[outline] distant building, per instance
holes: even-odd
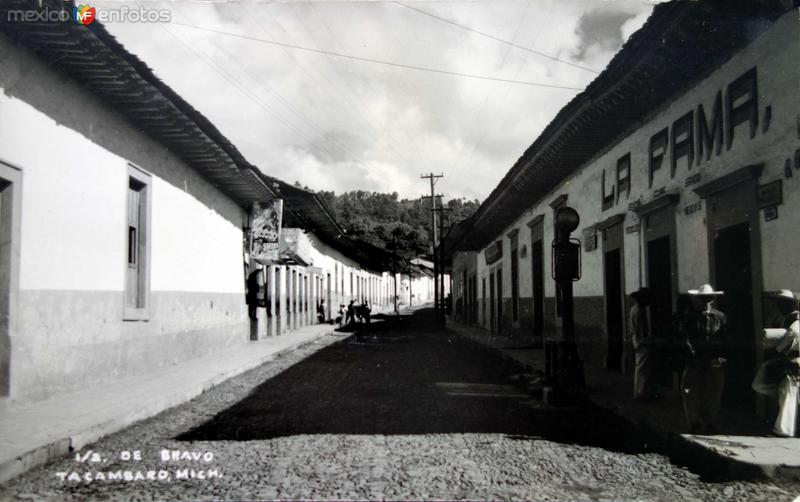
[[[33,5],[29,2],[7,2],[0,10],[0,62],[0,253],[0,402],[27,403],[91,386],[108,379],[147,374],[157,369],[314,322],[317,302],[324,297],[329,306],[349,298],[369,299],[377,305],[388,305],[393,283],[380,258],[387,255],[336,233],[337,225],[312,194],[260,174],[210,122],[161,81],[140,61],[126,50],[96,21],[89,28],[69,22],[6,22],[8,9]],[[246,232],[252,203],[284,198],[284,235],[284,256],[268,266],[275,327],[250,318],[246,301]],[[42,8],[63,9],[68,4],[48,0]]]
[[[763,355],[758,342],[762,323],[762,292],[784,288],[800,291],[800,255],[796,251],[800,218],[800,22],[794,2],[674,2],[657,5],[647,23],[627,41],[602,74],[566,105],[500,182],[471,220],[454,229],[448,237],[457,320],[541,344],[543,337],[556,335],[560,322],[551,270],[553,215],[562,205],[576,208],[582,221],[574,236],[582,241],[582,277],[575,285],[575,314],[579,349],[584,359],[620,372],[626,367],[625,315],[630,305],[628,294],[646,284],[655,294],[652,316],[653,331],[665,340],[672,336],[672,319],[682,303],[682,293],[705,282],[726,292],[717,305],[729,315],[734,352],[728,364],[725,402],[750,407],[755,400],[750,384]],[[663,368],[662,383],[672,384],[671,368]]]

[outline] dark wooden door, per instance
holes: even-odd
[[[756,355],[753,333],[754,326],[751,257],[750,248],[751,244],[750,227],[749,223],[740,223],[717,231],[714,236],[714,262],[716,283],[714,287],[726,293],[718,298],[715,305],[728,317],[728,361],[726,365],[725,385],[723,404],[730,407],[752,407],[754,394],[750,386],[754,377],[755,359]]]
[[[604,284],[606,303],[606,324],[608,340],[606,367],[611,370],[622,371],[623,335],[624,326],[622,298],[622,269],[621,250],[618,248],[605,253],[604,266]]]

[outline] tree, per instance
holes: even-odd
[[[398,193],[367,192],[358,190],[346,192],[339,195],[331,191],[321,191],[316,193],[329,209],[333,218],[352,236],[359,238],[376,246],[395,252],[402,257],[409,258],[430,254],[431,219],[429,198],[407,199],[399,199]],[[480,205],[478,200],[468,200],[464,198],[457,198],[446,201],[446,206],[452,209],[450,221],[453,222],[470,217]]]

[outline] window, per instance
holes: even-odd
[[[149,243],[150,221],[151,177],[134,166],[129,166],[129,173],[127,197],[127,224],[126,235],[127,243],[125,296],[124,315],[125,320],[148,320],[150,247]]]
[[[19,285],[20,231],[22,171],[0,161],[0,396],[8,396],[10,391],[11,355],[10,326],[16,315],[15,302],[11,302],[12,296],[17,294]]]

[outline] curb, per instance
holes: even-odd
[[[593,399],[589,394],[588,402],[600,409],[607,411],[645,436],[653,440],[654,445],[673,461],[694,471],[703,473],[702,477],[716,481],[761,478],[777,478],[800,479],[800,468],[780,465],[757,465],[723,455],[710,448],[705,447],[685,437],[681,434],[660,429],[643,420],[638,420],[622,413],[617,405]],[[507,355],[500,349],[483,344],[469,336],[461,333],[449,326],[447,331],[469,345],[491,352],[506,362],[510,363],[521,371],[529,373],[541,370]]]
[[[166,396],[151,404],[138,409],[133,413],[93,425],[27,451],[13,458],[0,462],[0,484],[4,484],[10,480],[32,469],[59,457],[80,449],[87,445],[145,419],[152,417],[170,408],[187,402],[227,380],[312,343],[332,333],[333,329],[323,331],[297,343],[240,365],[229,371],[214,373],[184,392]]]

